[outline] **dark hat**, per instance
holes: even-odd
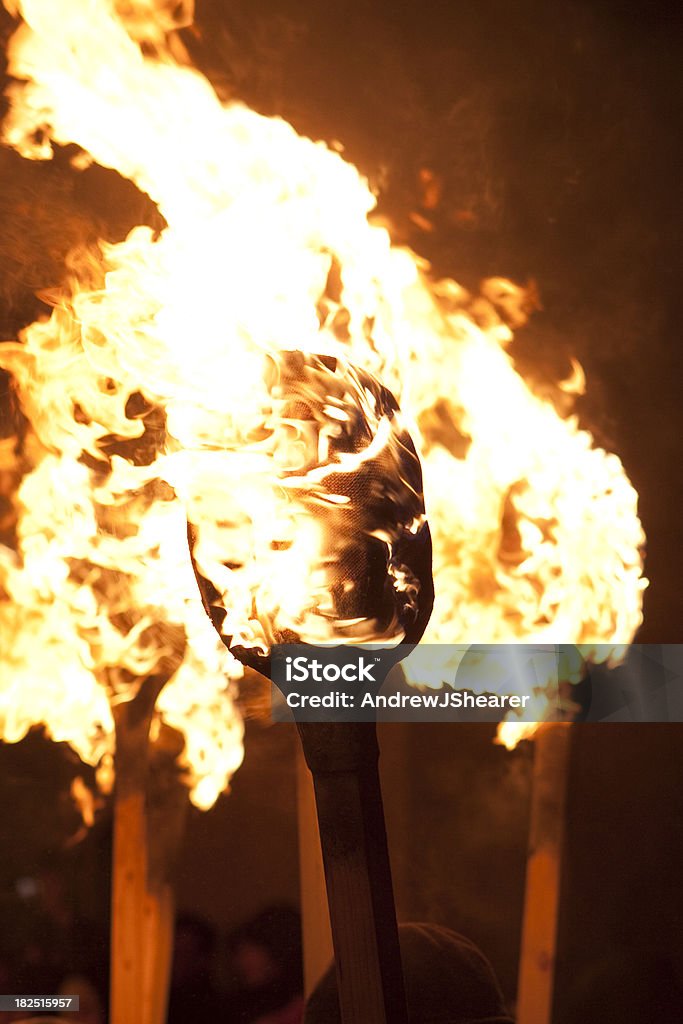
[[[507,1015],[502,995],[490,963],[483,954],[470,940],[446,928],[431,924],[406,924],[398,926],[407,1001],[409,1024],[513,1024],[512,1018]],[[335,969],[331,967],[323,977],[309,999],[303,1024],[341,1024]]]

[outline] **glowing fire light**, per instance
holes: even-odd
[[[241,759],[241,728],[224,681],[240,670],[216,641],[196,595],[185,539],[186,516],[197,533],[196,562],[231,607],[224,631],[258,652],[290,633],[316,640],[401,640],[416,586],[399,555],[404,537],[424,530],[424,519],[411,496],[411,458],[400,416],[375,380],[397,397],[419,452],[434,547],[435,607],[426,640],[443,643],[502,642],[629,643],[641,619],[643,533],[636,512],[637,497],[616,457],[594,447],[590,435],[531,392],[505,352],[512,324],[523,321],[524,292],[496,278],[475,301],[452,281],[431,283],[426,265],[367,220],[376,200],[356,170],[328,147],[301,137],[283,120],[262,117],[239,103],[221,104],[207,80],[189,64],[164,0],[4,0],[24,20],[8,46],[9,72],[15,79],[3,140],[29,159],[50,159],[53,144],[81,146],[78,167],[92,160],[127,177],[154,200],[168,225],[158,234],[140,225],[123,242],[73,256],[73,272],[48,321],[35,323],[0,349],[0,364],[12,373],[30,429],[21,486],[15,496],[18,549],[0,548],[0,631],[4,639],[0,686],[0,734],[16,741],[32,723],[46,722],[55,738],[68,740],[86,761],[107,766],[113,743],[110,702],[131,698],[143,676],[162,669],[171,677],[157,703],[161,719],[184,733],[195,802],[209,807]],[[346,614],[339,599],[339,549],[334,534],[354,500],[335,478],[356,473],[369,458],[378,458],[401,511],[394,532],[365,521],[360,529],[383,545],[394,615]],[[337,507],[332,528],[315,511]]]

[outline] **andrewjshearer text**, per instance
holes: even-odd
[[[315,708],[411,708],[454,709],[476,708],[480,709],[525,708],[531,697],[526,695],[475,694],[471,692],[452,692],[432,694],[392,694],[388,696],[365,693],[358,699],[354,696],[345,692],[334,692],[323,695],[292,692],[286,696],[287,705],[293,709],[306,707]]]

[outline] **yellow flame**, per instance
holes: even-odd
[[[76,776],[72,781],[70,789],[70,793],[71,797],[79,811],[84,825],[86,829],[92,827],[94,823],[97,804],[95,796],[92,790],[87,786],[82,777]]]
[[[364,374],[372,374],[397,397],[420,451],[434,550],[436,606],[426,639],[440,643],[531,642],[624,645],[641,623],[643,533],[636,512],[637,497],[617,457],[594,447],[589,434],[531,391],[504,350],[529,307],[524,290],[494,278],[474,300],[452,281],[433,283],[424,263],[367,220],[376,200],[358,171],[325,145],[302,137],[285,121],[260,116],[239,103],[222,104],[171,31],[176,6],[156,0],[5,0],[23,19],[7,50],[14,85],[3,140],[30,159],[50,159],[53,144],[77,143],[86,157],[129,178],[155,201],[167,225],[159,234],[140,225],[121,244],[102,244],[89,267],[82,255],[49,321],[36,323],[0,350],[0,364],[12,372],[34,437],[35,458],[16,499],[19,548],[0,557],[0,622],[12,666],[0,688],[3,735],[14,739],[33,722],[45,721],[92,763],[108,764],[112,739],[109,700],[126,699],[172,650],[181,660],[158,702],[159,714],[184,733],[197,803],[208,807],[241,759],[241,729],[223,680],[238,675],[234,662],[218,647],[197,600],[184,538],[186,513],[198,531],[197,563],[231,605],[224,631],[261,650],[290,629],[312,640],[402,638],[400,623],[345,616],[331,598],[341,541],[349,544],[348,495],[333,477],[359,472],[367,458],[380,460],[402,503],[409,505],[400,417],[389,418]],[[397,537],[365,521],[360,528],[392,547]],[[394,592],[408,592],[404,566],[392,565]],[[565,390],[579,391],[583,381],[577,368]],[[322,528],[321,506],[335,526]]]

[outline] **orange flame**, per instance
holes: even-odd
[[[257,649],[292,627],[315,639],[369,639],[377,633],[372,621],[345,621],[329,610],[330,539],[308,507],[334,444],[354,410],[369,427],[368,450],[393,452],[393,473],[401,477],[400,443],[353,367],[375,376],[396,395],[421,454],[427,507],[434,541],[435,608],[426,640],[443,643],[535,642],[620,645],[629,643],[641,620],[643,533],[637,515],[637,497],[617,457],[593,446],[591,435],[532,393],[505,351],[513,326],[524,321],[530,295],[509,282],[493,279],[475,301],[452,281],[431,282],[426,265],[367,219],[376,202],[363,177],[334,150],[302,137],[281,119],[262,117],[239,103],[221,104],[207,80],[192,66],[172,29],[174,5],[155,0],[4,0],[24,21],[8,46],[9,71],[16,79],[3,139],[29,159],[50,159],[53,143],[80,145],[84,156],[129,178],[155,201],[168,226],[157,235],[141,225],[118,245],[104,244],[89,268],[82,257],[52,315],[0,349],[0,364],[12,372],[33,434],[33,463],[15,499],[20,549],[0,551],[0,625],[9,655],[0,685],[1,734],[16,740],[32,722],[44,721],[92,764],[106,759],[112,744],[110,701],[130,698],[140,680],[181,644],[182,660],[157,702],[160,715],[185,733],[196,803],[209,806],[241,759],[241,727],[223,680],[240,674],[225,651],[219,650],[198,602],[184,542],[186,514],[198,531],[197,562],[234,609],[228,628]],[[310,431],[280,386],[291,353],[338,367],[337,392],[318,392],[319,427]],[[368,453],[347,458],[342,469],[353,473]],[[306,503],[301,501],[299,472],[306,476]]]

